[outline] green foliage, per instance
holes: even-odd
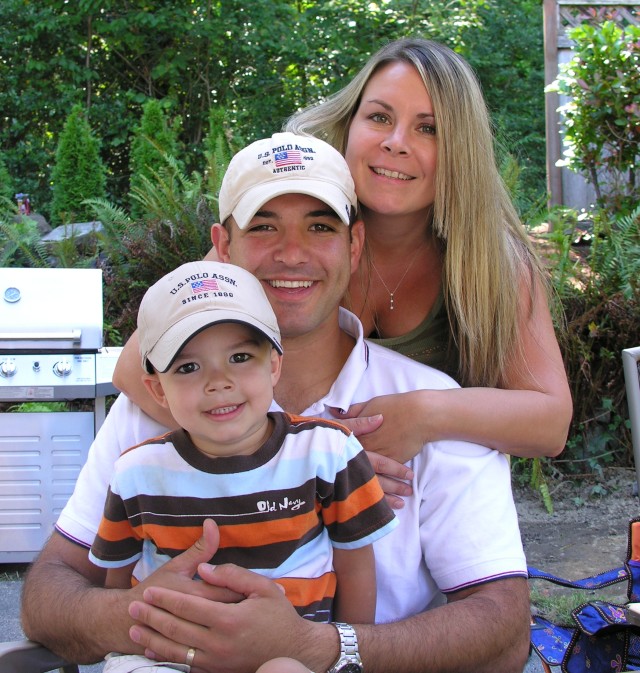
[[[533,490],[538,492],[548,513],[552,515],[554,510],[553,503],[545,475],[545,470],[548,466],[548,460],[541,458],[536,458],[532,459],[512,457],[511,460],[512,474],[523,484],[530,486]]]
[[[130,189],[132,194],[139,190],[143,181],[149,179],[164,163],[164,155],[178,157],[178,148],[177,135],[180,125],[180,120],[176,119],[173,124],[169,125],[160,100],[150,99],[143,106],[143,112],[140,124],[136,127],[131,145],[130,156],[130,166],[131,176]],[[140,209],[141,204],[134,196],[131,200],[131,208],[133,216],[142,214]]]
[[[324,97],[342,86],[360,68],[368,56],[386,41],[418,33],[444,42],[468,55],[481,54],[481,77],[508,150],[516,153],[522,166],[526,195],[534,192],[534,163],[544,172],[543,145],[533,140],[542,122],[540,89],[533,78],[532,58],[541,42],[540,6],[531,0],[450,0],[444,4],[428,0],[330,0],[266,0],[249,4],[244,0],[211,0],[201,3],[152,0],[86,2],[5,0],[0,5],[0,76],[0,142],[8,168],[20,190],[30,194],[33,206],[50,220],[50,174],[56,145],[68,111],[77,103],[90,113],[92,127],[102,142],[102,157],[108,169],[106,187],[109,200],[118,206],[127,203],[130,186],[129,138],[140,117],[140,106],[150,99],[161,100],[167,117],[182,120],[178,138],[187,173],[202,168],[210,109],[224,109],[234,134],[226,138],[233,146],[239,136],[248,142],[278,130],[289,115],[303,105]],[[503,27],[499,33],[491,28],[499,14]],[[539,172],[537,190],[545,188]]]
[[[575,212],[567,209],[555,211],[556,225],[551,240],[555,250],[551,258],[552,281],[566,316],[566,329],[558,331],[574,402],[574,414],[569,441],[560,461],[567,473],[598,473],[606,464],[633,465],[633,458],[629,430],[625,420],[628,416],[624,380],[621,363],[621,351],[633,345],[640,332],[640,206],[633,213],[615,218],[608,217],[603,210],[596,213],[590,247],[582,248],[584,255],[577,255],[572,245],[579,219]]]
[[[61,134],[56,155],[56,163],[52,172],[53,191],[52,220],[58,223],[84,221],[90,218],[90,213],[83,203],[84,199],[104,197],[105,191],[105,171],[99,153],[99,143],[92,133],[81,106],[76,105],[72,110]]]
[[[553,514],[553,505],[549,490],[542,467],[542,460],[539,458],[534,458],[532,461],[531,475],[530,484],[532,488],[539,491],[546,509],[549,514]]]
[[[610,216],[603,210],[595,211],[592,221],[584,214],[578,215],[573,209],[557,208],[552,211],[553,230],[549,237],[555,251],[552,257],[551,276],[556,293],[562,298],[585,295],[596,299],[620,293],[624,299],[633,302],[640,294],[640,204],[631,213]],[[581,224],[592,229],[589,239],[590,245],[585,259],[575,256],[571,244],[576,238],[576,232]]]
[[[530,579],[530,602],[534,613],[543,616],[555,624],[575,629],[575,621],[572,615],[573,611],[586,603],[600,600],[608,602],[613,601],[622,605],[628,601],[625,595],[615,594],[615,587],[596,591],[587,591],[575,589],[568,589],[563,587],[543,588],[546,583]]]
[[[542,14],[542,3],[538,0],[491,0],[479,8],[475,25],[463,31],[458,48],[474,68],[483,86],[483,90],[496,130],[499,157],[513,157],[520,169],[519,188],[513,195],[516,205],[523,216],[532,211],[537,211],[546,197],[544,93],[544,56]]]
[[[66,402],[57,402],[53,401],[51,402],[25,402],[10,407],[8,411],[22,413],[40,413],[63,412],[68,411],[68,406]]]
[[[209,127],[203,143],[204,147],[204,155],[207,167],[205,172],[206,192],[210,195],[218,195],[226,167],[234,154],[245,145],[241,139],[232,137],[226,117],[226,113],[222,108],[212,107],[209,113]]]
[[[10,175],[2,153],[0,153],[0,197],[3,197],[7,199],[12,199],[15,193],[13,180]]]
[[[0,196],[0,267],[43,267],[48,266],[47,251],[41,240],[40,233],[36,222],[27,216],[18,217],[16,205],[5,197]]]
[[[168,155],[163,155],[163,165],[148,178],[143,176],[138,187],[134,188],[133,195],[142,206],[143,216],[136,219],[129,216],[124,209],[105,200],[91,200],[87,203],[104,226],[100,238],[103,252],[98,263],[103,268],[105,317],[111,331],[126,341],[135,329],[138,306],[146,289],[168,271],[187,261],[201,258],[211,249],[210,228],[215,219],[211,206],[216,198],[206,192],[206,181],[199,172],[187,176],[176,159]]]
[[[560,67],[560,74],[551,89],[571,98],[561,109],[564,117],[566,147],[564,165],[581,174],[593,185],[599,205],[611,212],[629,212],[638,202],[640,195],[637,174],[640,163],[640,28],[631,24],[623,29],[611,21],[606,21],[599,27],[583,24],[571,30],[569,34],[575,45],[575,55],[569,63]]]
[[[640,295],[640,205],[636,205],[635,210],[629,214],[615,215],[612,219],[605,217],[603,213],[597,214],[594,223],[594,233],[590,260],[593,273],[593,284],[603,296],[620,292],[625,299],[631,301]]]
[[[94,235],[83,238],[78,237],[71,226],[64,225],[64,230],[65,236],[59,240],[49,242],[45,245],[48,252],[49,265],[62,268],[84,268],[93,266],[93,261],[98,253],[96,236]]]

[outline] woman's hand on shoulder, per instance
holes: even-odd
[[[403,498],[411,495],[413,491],[410,482],[413,477],[413,472],[403,464],[415,457],[429,440],[429,433],[426,395],[427,391],[414,391],[375,397],[367,402],[352,405],[345,413],[333,412],[336,417],[353,431],[363,446],[378,477],[388,502],[392,508],[399,509],[404,506]]]
[[[375,427],[359,432],[350,425],[366,451],[390,458],[400,463],[404,463],[416,456],[430,439],[427,424],[423,421],[427,415],[425,395],[428,391],[411,391],[411,392],[392,394],[375,397],[367,402],[354,404],[344,413],[334,412],[335,417],[348,426],[348,419],[356,419],[360,421],[381,415],[384,421]]]

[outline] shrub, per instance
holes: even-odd
[[[595,215],[593,236],[584,256],[576,256],[571,244],[578,221],[577,213],[569,210],[560,211],[561,220],[566,224],[551,235],[556,250],[552,263],[552,280],[566,317],[566,328],[558,331],[573,396],[574,412],[569,442],[558,464],[570,473],[599,472],[605,464],[634,465],[627,419],[626,393],[621,362],[621,350],[636,345],[640,329],[640,206],[630,214],[613,217],[600,210]]]
[[[92,133],[81,106],[76,104],[69,115],[59,140],[56,156],[56,162],[52,172],[53,193],[52,208],[52,221],[58,223],[88,220],[90,216],[90,211],[83,201],[90,198],[100,198],[105,196],[105,184],[106,176],[99,152],[99,142]]]
[[[563,164],[585,176],[594,188],[599,206],[609,211],[629,213],[638,202],[640,194],[637,182],[637,172],[640,162],[640,27],[632,25],[622,28],[611,21],[606,21],[599,27],[583,24],[571,30],[569,34],[575,45],[575,55],[569,63],[561,66],[558,80],[549,88],[569,97],[569,102],[560,108],[564,116],[566,149]]]

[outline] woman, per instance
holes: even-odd
[[[480,87],[468,63],[445,46],[418,38],[394,41],[377,52],[348,86],[324,102],[306,109],[289,119],[287,131],[321,136],[344,154],[353,174],[367,233],[368,251],[352,281],[344,304],[361,317],[367,335],[412,358],[447,371],[465,387],[447,391],[418,391],[375,399],[352,408],[341,418],[383,416],[385,420],[375,431],[358,435],[365,448],[405,463],[428,441],[449,438],[467,439],[518,456],[555,456],[564,448],[571,416],[571,397],[548,306],[542,269],[508,196],[495,164],[489,117]],[[117,368],[115,382],[146,410],[126,363],[135,363],[137,355],[132,355]],[[408,495],[410,491],[398,484],[397,495]],[[390,503],[401,508],[401,500],[390,495]]]
[[[375,432],[359,437],[366,448],[406,461],[426,441],[452,437],[471,440],[517,456],[555,456],[564,448],[572,411],[571,397],[548,306],[546,286],[541,266],[507,193],[496,167],[489,116],[478,81],[467,63],[446,46],[422,39],[411,38],[390,43],[374,54],[353,81],[326,101],[297,113],[286,124],[289,131],[320,136],[344,154],[353,175],[367,234],[368,252],[353,279],[345,302],[364,322],[365,333],[386,346],[452,374],[464,388],[450,391],[420,391],[372,401],[349,411],[351,416],[383,413],[387,421]],[[404,428],[404,436],[398,439],[397,428]]]

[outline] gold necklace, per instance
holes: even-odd
[[[390,299],[390,311],[394,310],[394,296],[403,281],[411,268],[423,246],[419,246],[401,278],[397,284],[393,291],[389,290],[389,289],[379,272],[372,258],[371,263],[373,268],[381,282],[383,286],[389,295]]]

